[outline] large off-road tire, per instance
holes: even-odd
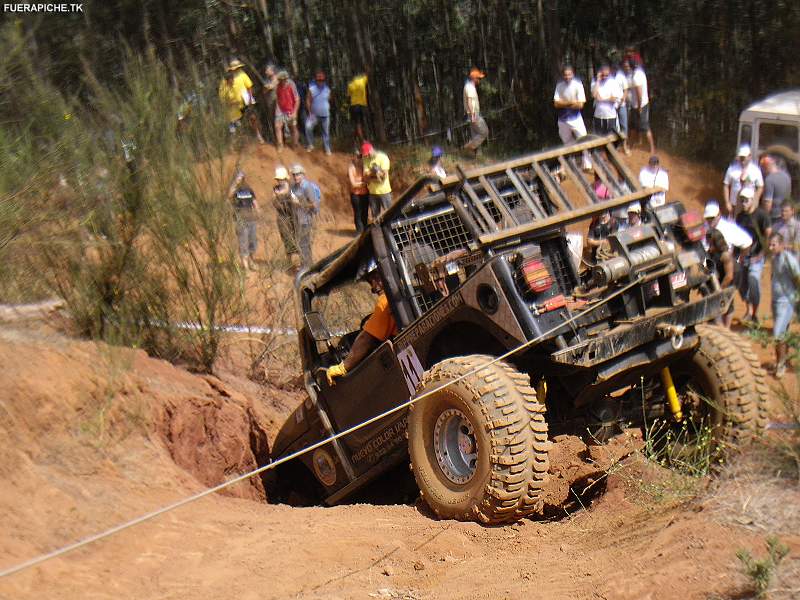
[[[691,357],[671,367],[673,378],[687,418],[710,427],[713,441],[720,450],[738,447],[749,438],[765,429],[767,422],[768,388],[765,381],[765,372],[747,340],[725,328],[713,325],[703,325],[696,328],[701,340],[699,348]]]
[[[412,469],[423,498],[439,517],[448,519],[475,520],[488,524],[498,524],[516,521],[541,509],[541,491],[548,468],[547,424],[544,417],[545,408],[530,385],[529,377],[503,362],[482,367],[493,358],[482,354],[445,359],[426,372],[418,388],[419,395],[453,383],[412,405],[408,419],[409,450]]]

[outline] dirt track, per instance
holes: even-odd
[[[608,449],[589,449],[574,437],[555,440],[548,497],[549,521],[526,520],[512,527],[488,528],[474,524],[435,520],[423,505],[362,505],[305,509],[265,504],[259,480],[235,486],[228,495],[207,498],[73,554],[0,581],[0,598],[487,598],[677,598],[740,597],[746,585],[734,553],[744,547],[762,556],[765,535],[775,532],[800,555],[800,518],[789,507],[800,506],[800,493],[738,478],[720,483],[686,506],[678,503],[682,484],[629,458],[606,479],[598,476],[633,447],[622,439]],[[298,391],[257,386],[227,372],[214,379],[195,376],[137,351],[115,349],[12,326],[0,327],[0,510],[4,516],[0,545],[0,569],[172,502],[249,468],[263,459],[262,437],[269,439],[302,396]],[[317,250],[322,253],[346,239],[351,225],[341,181],[347,159],[336,155],[310,174],[331,191],[328,219]],[[714,192],[719,174],[696,170],[682,177],[672,170],[674,198],[695,199]],[[260,197],[267,198],[275,158],[270,147],[244,165]],[[597,478],[600,494],[583,511],[569,486],[580,480],[579,492]],[[267,264],[277,245],[271,234],[262,260]],[[800,563],[790,558],[784,572],[797,575]],[[798,588],[799,575],[784,586]],[[636,166],[646,158],[637,153]]]

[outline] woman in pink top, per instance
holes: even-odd
[[[363,176],[363,158],[357,149],[353,154],[351,162],[348,171],[348,175],[350,184],[351,202],[353,210],[355,228],[358,233],[362,232],[366,227],[368,220],[368,215],[369,205],[368,201],[369,195],[368,188]]]

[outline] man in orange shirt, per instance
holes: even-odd
[[[383,289],[383,284],[375,262],[372,258],[366,268],[366,272],[363,278],[370,284],[372,293],[378,296],[373,312],[356,338],[348,355],[342,362],[326,369],[326,375],[329,385],[335,385],[335,378],[344,376],[382,343],[397,333],[397,326],[386,295]]]

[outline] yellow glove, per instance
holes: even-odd
[[[343,362],[326,369],[326,377],[329,385],[334,387],[335,383],[334,378],[346,375],[347,370]]]

